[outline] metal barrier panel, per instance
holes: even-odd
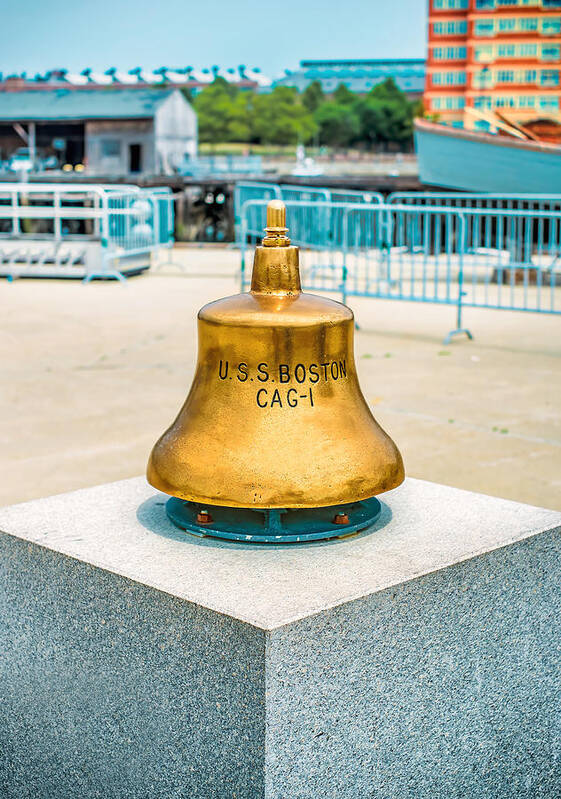
[[[288,200],[286,204],[290,214],[290,238],[293,243],[304,249],[344,249],[350,246],[372,246],[381,245],[383,235],[379,224],[383,217],[377,213],[373,217],[367,216],[350,229],[347,223],[348,210],[356,205],[326,201],[314,201]],[[241,246],[260,241],[263,235],[266,219],[266,206],[268,201],[260,200],[249,200],[242,206]],[[378,211],[384,206],[363,204],[357,207]]]
[[[305,289],[340,293],[344,301],[349,295],[452,305],[457,308],[457,325],[447,338],[458,332],[470,333],[462,327],[462,308],[473,307],[556,314],[561,313],[561,210],[538,210],[393,204],[379,205],[309,202],[287,202],[292,240],[301,247],[302,277]],[[243,207],[242,282],[245,286],[246,248],[264,226],[266,201],[251,201]]]
[[[561,194],[528,194],[524,193],[514,194],[481,193],[465,192],[402,192],[391,192],[386,199],[387,204],[416,205],[461,208],[520,210],[536,210],[540,211],[549,210],[561,211]]]
[[[281,199],[286,203],[328,203],[332,204],[347,203],[382,204],[384,200],[383,195],[377,192],[364,192],[342,189],[334,189],[297,185],[253,182],[246,181],[237,183],[234,194],[234,204],[236,239],[237,246],[241,246],[241,219],[244,206],[254,200],[262,200]],[[262,236],[263,228],[260,224],[261,215],[256,213],[253,218],[247,218],[247,232],[254,236],[256,240]],[[328,235],[328,230],[332,225],[336,228],[336,222],[331,220],[331,215],[326,214],[324,218],[325,235]],[[294,226],[291,231],[294,237]]]
[[[120,187],[86,184],[0,183],[0,262],[3,272],[9,275],[43,274],[56,275],[61,266],[65,266],[67,276],[73,272],[81,272],[85,277],[100,276],[122,277],[116,261],[146,254],[173,244],[173,198],[169,188],[143,189],[133,186]],[[64,243],[66,256],[61,258],[61,247]],[[96,256],[94,247],[96,242],[99,250]],[[26,245],[17,249],[19,243]]]

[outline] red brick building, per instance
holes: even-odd
[[[429,0],[428,53],[424,100],[426,111],[443,123],[458,127],[489,129],[490,123],[467,110],[473,108],[485,113],[496,109],[512,121],[522,123],[538,119],[549,118],[561,123],[560,104],[561,33],[561,0]]]

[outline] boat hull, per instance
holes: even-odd
[[[417,120],[415,127],[415,144],[418,157],[420,181],[424,184],[467,191],[511,193],[561,193],[561,147],[517,140],[499,136],[459,130]]]

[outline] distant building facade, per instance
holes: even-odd
[[[468,110],[497,111],[513,122],[522,123],[541,118],[549,118],[560,122],[561,0],[429,0],[428,58],[424,102],[426,111],[437,116],[440,122],[457,127],[487,129],[493,125]]]
[[[178,89],[121,89],[105,88],[79,92],[65,89],[21,92],[0,92],[0,157],[6,160],[18,147],[27,146],[34,162],[47,157],[56,158],[61,165],[83,165],[88,173],[100,175],[171,174],[187,157],[194,158],[197,152],[197,119],[194,110]]]
[[[282,78],[274,82],[275,86],[292,86],[303,92],[313,81],[319,81],[325,94],[330,94],[342,83],[350,90],[360,94],[366,94],[375,86],[389,77],[393,78],[398,87],[408,95],[410,99],[418,99],[422,97],[425,81],[425,59],[371,59],[369,60],[313,60],[301,61],[299,69],[288,73]]]

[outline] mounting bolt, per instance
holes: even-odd
[[[210,513],[205,509],[200,509],[197,514],[196,520],[198,524],[203,525],[209,524],[213,522],[213,519]]]
[[[339,511],[333,518],[333,523],[340,525],[345,525],[349,524],[349,519],[347,514],[343,511]]]

